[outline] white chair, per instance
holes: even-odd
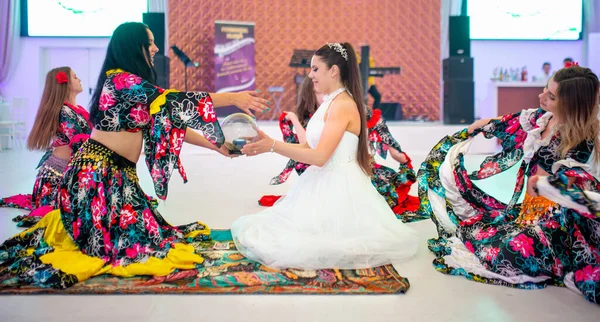
[[[10,142],[13,136],[13,129],[11,117],[11,111],[10,104],[5,101],[0,102],[0,151],[9,146]]]
[[[25,115],[26,117],[27,100],[23,98],[13,98],[12,103],[8,104],[7,102],[0,102],[0,151],[9,147],[16,148],[17,146],[22,147],[24,146],[24,141],[27,136],[27,129]]]
[[[281,113],[281,102],[283,98],[284,88],[280,86],[272,86],[268,88],[268,92],[270,92],[272,96],[274,102],[273,111],[270,120],[275,120],[273,119],[278,118]]]
[[[11,118],[13,125],[13,146],[16,148],[17,145],[23,149],[25,141],[27,137],[27,126],[26,121],[27,99],[18,97],[13,99],[11,110]]]

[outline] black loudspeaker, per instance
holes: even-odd
[[[147,25],[152,32],[154,36],[154,42],[159,49],[159,53],[166,54],[165,41],[165,17],[164,13],[143,13],[143,23]]]
[[[450,16],[449,23],[449,36],[450,56],[459,56],[470,57],[470,23],[469,16]]]
[[[394,102],[388,102],[384,103],[381,103],[379,107],[379,108],[382,112],[382,117],[386,120],[402,120],[403,118],[403,112],[400,103]]]
[[[156,72],[157,78],[157,85],[164,89],[168,89],[170,82],[170,60],[167,56],[160,54],[156,54],[154,57],[154,68]]]
[[[474,74],[473,70],[474,62],[473,58],[469,57],[453,56],[455,57],[450,57],[443,60],[443,81],[456,80],[470,81],[473,80]]]
[[[474,120],[474,100],[474,83],[472,80],[468,81],[456,80],[444,81],[443,110],[443,118],[444,124],[471,124]]]

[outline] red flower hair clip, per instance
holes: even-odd
[[[63,84],[68,83],[68,78],[67,74],[63,71],[59,71],[55,77],[57,81],[59,84]]]
[[[565,62],[564,68],[569,68],[575,66],[579,66],[578,62],[567,62],[566,64]]]

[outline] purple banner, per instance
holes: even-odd
[[[255,89],[255,50],[254,23],[248,22],[215,21],[215,47],[214,51],[215,55],[214,61],[215,71],[215,92],[235,92]]]

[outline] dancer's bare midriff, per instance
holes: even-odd
[[[135,163],[137,163],[140,156],[143,142],[141,131],[137,132],[128,132],[124,131],[116,132],[109,132],[93,129],[90,138],[102,144],[121,156]]]

